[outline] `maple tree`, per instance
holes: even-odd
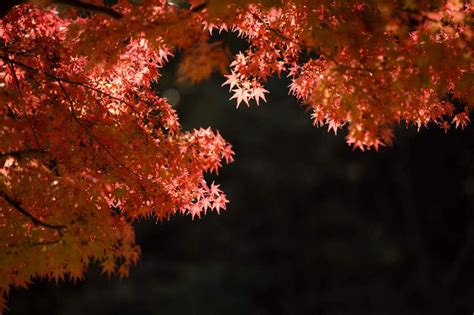
[[[137,262],[140,252],[135,240],[132,223],[141,218],[165,219],[177,213],[200,217],[208,211],[225,209],[227,199],[217,184],[204,181],[205,172],[217,172],[223,162],[233,161],[232,147],[219,134],[209,129],[181,130],[174,108],[154,88],[159,85],[160,70],[178,51],[181,55],[178,72],[180,79],[198,82],[206,79],[215,71],[220,71],[237,105],[266,102],[265,82],[272,76],[288,76],[291,81],[288,91],[310,108],[314,125],[326,125],[334,131],[347,126],[347,142],[354,148],[365,150],[392,143],[394,126],[402,123],[422,127],[432,123],[446,130],[452,126],[463,128],[469,121],[469,112],[474,103],[473,78],[473,2],[459,0],[437,1],[369,1],[294,0],[290,1],[210,1],[120,0],[112,4],[99,0],[36,0],[14,1],[2,8],[0,27],[0,121],[0,310],[5,308],[5,300],[11,286],[25,287],[35,278],[81,280],[89,262],[98,262],[104,273],[126,276],[131,265]],[[226,43],[212,36],[221,32],[231,32],[248,42],[248,48],[232,57]]]

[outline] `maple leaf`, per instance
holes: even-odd
[[[200,205],[196,204],[194,204],[190,206],[188,210],[188,214],[190,214],[192,219],[193,221],[196,215],[200,220],[201,216],[200,217],[202,209]]]
[[[67,268],[68,268],[69,276],[72,282],[74,283],[79,280],[82,280],[84,276],[83,274],[84,272],[84,265],[80,262],[75,262],[77,263],[69,264]]]
[[[239,80],[238,75],[234,72],[232,70],[231,74],[224,76],[228,79],[222,84],[222,86],[229,85],[229,91],[232,91],[235,86],[239,87]]]
[[[120,278],[124,278],[129,276],[129,271],[130,273],[129,267],[126,265],[122,265],[118,268],[117,272],[120,277]]]
[[[225,210],[226,208],[226,204],[229,202],[224,195],[220,194],[214,201],[214,207],[217,213],[220,214],[220,210],[222,209]]]
[[[51,274],[51,278],[58,284],[60,279],[61,280],[64,281],[65,274],[64,269],[60,268],[56,269],[54,269]]]
[[[251,96],[251,92],[243,87],[237,87],[236,89],[232,90],[234,93],[230,99],[230,100],[235,99],[237,100],[237,106],[236,104],[237,109],[240,105],[242,101],[243,102],[248,106],[250,106],[248,101]]]
[[[455,123],[455,127],[456,129],[460,126],[462,130],[470,121],[469,117],[466,112],[461,112],[463,113],[456,114],[453,119],[452,122]]]
[[[202,198],[204,199],[200,200],[200,207],[202,210],[205,215],[207,211],[207,209],[213,208],[212,207],[212,205],[209,199],[207,198]]]
[[[220,195],[222,191],[219,188],[220,185],[216,184],[213,182],[210,187],[209,191],[210,195],[214,196],[218,196]]]
[[[330,120],[327,122],[328,126],[328,131],[329,133],[332,129],[334,133],[336,136],[337,134],[337,130],[341,127],[341,123],[331,120]]]
[[[108,260],[105,260],[100,264],[102,269],[101,272],[101,274],[108,274],[106,275],[110,277],[110,275],[114,274],[116,265],[114,260],[106,259]]]
[[[250,97],[255,99],[255,100],[258,106],[259,104],[259,100],[262,99],[265,103],[266,101],[265,94],[263,93],[269,93],[267,90],[260,86],[257,86],[252,89],[252,91]]]

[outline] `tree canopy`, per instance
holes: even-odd
[[[291,82],[288,91],[309,108],[315,125],[325,125],[331,130],[347,129],[347,144],[363,151],[393,143],[393,127],[400,124],[413,125],[419,128],[434,124],[447,131],[451,126],[465,128],[474,102],[473,79],[474,75],[472,14],[474,9],[473,1],[401,1],[308,1],[208,1],[122,0],[118,1],[34,0],[7,2],[1,10],[0,33],[0,127],[0,310],[5,307],[5,300],[11,286],[26,286],[34,278],[80,280],[90,261],[99,263],[104,273],[126,276],[140,255],[132,224],[142,218],[167,219],[178,213],[199,217],[207,211],[225,209],[228,200],[217,184],[204,181],[205,172],[217,172],[224,162],[232,162],[234,153],[230,144],[211,128],[186,131],[180,127],[176,112],[159,90],[160,69],[175,55],[180,55],[178,72],[180,79],[198,83],[217,71],[224,75],[223,83],[238,106],[266,102],[266,81],[273,76],[287,76]],[[232,57],[227,43],[214,35],[228,31],[247,42],[247,48]]]

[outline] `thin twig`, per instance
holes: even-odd
[[[3,191],[0,191],[0,197],[1,197],[10,204],[13,208],[19,212],[27,218],[34,224],[38,226],[46,227],[47,228],[61,231],[67,227],[64,225],[57,225],[46,223],[32,215],[32,214],[22,207],[20,202],[16,200]]]
[[[30,128],[32,132],[36,143],[38,148],[41,149],[41,147],[37,133],[33,126],[32,122],[31,121],[28,116],[28,113],[26,112],[26,108],[24,108],[24,115]],[[16,84],[18,91],[19,92],[21,97],[23,97],[23,94],[21,90],[19,81],[13,64],[12,63],[8,63],[8,67],[9,66]]]
[[[112,9],[112,8],[96,5],[89,3],[85,3],[80,1],[74,0],[52,0],[53,5],[54,4],[62,4],[77,8],[95,12],[105,14],[115,19],[120,19],[124,16],[122,14]]]
[[[7,246],[5,247],[14,249],[15,248],[31,248],[41,246],[47,246],[59,244],[64,241],[63,240],[62,238],[54,240],[39,242],[30,242],[14,243],[10,243],[5,245]]]
[[[191,8],[190,11],[193,12],[200,12],[207,8],[208,4],[208,1],[204,1],[204,2],[196,6]]]
[[[280,30],[274,28],[268,27],[264,27],[269,31],[278,37],[293,44],[297,46],[302,50],[305,49],[310,51],[313,50],[318,54],[323,57],[331,61],[338,67],[342,69],[347,70],[363,72],[367,72],[371,75],[375,70],[362,67],[349,66],[342,64],[329,54],[324,53],[323,51],[314,47],[309,46],[295,40],[283,34]],[[262,18],[255,13],[252,13],[252,16],[257,20],[264,25],[268,24],[262,19]]]
[[[21,158],[27,156],[41,154],[45,151],[37,149],[24,149],[26,150],[13,151],[0,153],[0,157],[10,157]]]
[[[161,26],[171,26],[176,25],[181,23],[187,19],[193,16],[193,14],[202,12],[204,10],[208,7],[208,1],[204,1],[204,2],[198,5],[187,10],[183,10],[185,14],[178,14],[177,18],[173,20],[165,21],[154,21],[153,20],[152,25]],[[176,6],[172,4],[168,2],[168,5]]]
[[[51,3],[56,4],[61,4],[77,8],[95,12],[107,15],[115,19],[120,19],[124,16],[122,14],[108,7],[96,5],[75,0],[52,0]],[[0,5],[0,18],[2,18],[15,6],[27,2],[27,0],[10,0],[5,4]]]
[[[70,108],[71,114],[74,120],[84,129],[91,139],[95,141],[119,166],[127,170],[130,174],[135,176],[141,180],[145,179],[141,175],[137,173],[132,170],[115,156],[109,149],[106,145],[102,143],[92,131],[80,121],[79,117],[78,117],[74,108],[74,102],[71,98],[69,94],[64,87],[64,86],[60,80],[57,80],[58,83],[62,91],[70,104]],[[146,193],[145,187],[140,183],[141,190]]]
[[[55,81],[60,81],[64,82],[83,87],[90,90],[127,105],[135,114],[139,115],[132,104],[118,97],[112,95],[99,89],[93,87],[84,82],[76,81],[61,77],[56,76],[51,74],[47,72],[42,73],[42,74],[51,79]],[[0,59],[1,59],[9,63],[14,64],[36,73],[41,73],[38,69],[32,67],[28,65],[21,62],[16,61],[4,56],[0,55]]]

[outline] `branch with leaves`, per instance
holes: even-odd
[[[0,11],[0,95],[1,155],[0,176],[7,189],[0,196],[12,211],[4,211],[0,217],[0,240],[4,244],[45,244],[56,241],[58,232],[66,229],[49,221],[68,222],[65,246],[27,247],[0,260],[0,308],[11,285],[24,285],[36,277],[80,279],[92,257],[100,263],[104,273],[125,276],[140,256],[131,224],[137,219],[154,217],[159,221],[180,213],[197,219],[211,210],[218,212],[226,207],[227,199],[216,183],[208,184],[204,178],[205,172],[217,172],[224,162],[233,162],[233,149],[218,132],[203,128],[186,131],[181,128],[176,111],[158,92],[160,73],[173,55],[179,52],[178,75],[182,81],[200,82],[218,71],[224,75],[231,94],[237,105],[266,102],[269,92],[265,87],[269,78],[286,75],[290,81],[289,92],[311,109],[314,125],[327,125],[329,130],[347,129],[346,142],[355,149],[368,150],[391,144],[393,140],[393,128],[402,122],[419,128],[433,124],[445,129],[464,128],[470,121],[469,115],[474,105],[472,5],[455,1],[439,2],[417,1],[407,13],[403,4],[372,1],[264,1],[136,1],[120,0],[110,8],[98,0],[52,0],[3,2]],[[227,43],[212,36],[215,31],[232,33],[248,43],[248,48],[232,57]],[[22,196],[24,204],[45,210],[45,215],[39,218],[11,196]],[[21,276],[10,277],[16,258],[24,263]],[[33,261],[44,261],[49,255],[55,258],[56,265],[34,265]],[[23,227],[19,214],[32,222]],[[44,229],[31,229],[32,224]]]
[[[119,19],[123,17],[123,15],[109,7],[97,5],[91,3],[75,0],[52,0],[45,5],[62,5],[79,9],[93,12],[107,15],[115,19]],[[22,4],[29,2],[34,2],[36,1],[22,0],[7,0],[0,5],[0,18],[7,14],[14,6]]]

